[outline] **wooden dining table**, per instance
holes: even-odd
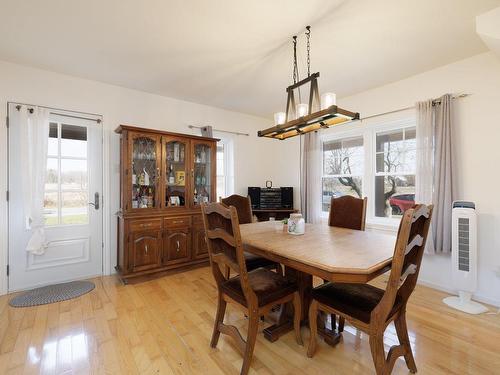
[[[386,272],[390,269],[396,239],[396,235],[370,231],[361,231],[329,226],[325,224],[306,224],[304,235],[293,235],[283,231],[283,223],[276,221],[267,221],[240,225],[241,237],[245,251],[279,262],[285,266],[285,275],[295,279],[298,285],[302,304],[301,319],[303,324],[307,324],[308,311],[311,299],[311,293],[313,286],[313,276],[334,282],[365,283]],[[282,335],[293,329],[291,317],[283,322],[270,326],[264,330],[264,336],[270,341],[275,341]],[[324,323],[319,332],[331,346],[339,342],[340,334],[334,330],[328,329]]]

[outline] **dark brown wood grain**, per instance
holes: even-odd
[[[192,266],[208,261],[208,251],[206,245],[200,206],[193,204],[194,188],[193,172],[194,168],[194,156],[192,152],[196,144],[201,143],[209,147],[211,155],[210,171],[211,185],[209,194],[211,201],[215,201],[216,191],[216,145],[217,139],[175,133],[124,125],[120,125],[115,131],[120,134],[120,210],[118,214],[118,259],[116,268],[123,281],[148,274]],[[155,196],[155,207],[139,209],[131,207],[132,165],[132,141],[138,137],[148,137],[156,142],[156,157],[157,176]],[[173,140],[183,143],[185,147],[185,207],[173,207],[165,205],[167,168],[166,157],[166,143]]]

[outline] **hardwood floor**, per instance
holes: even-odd
[[[31,308],[12,308],[8,306],[9,296],[0,296],[0,374],[238,374],[243,360],[226,335],[222,335],[217,349],[210,349],[209,344],[216,307],[216,291],[208,266],[133,285],[123,286],[116,277],[104,277],[95,280],[96,288],[93,292],[74,300]],[[407,315],[411,341],[419,374],[500,374],[500,315],[471,316],[447,308],[440,300],[445,294],[419,285],[410,300]],[[318,349],[313,359],[306,358],[306,348],[297,345],[292,331],[273,344],[269,342],[259,333],[251,369],[252,374],[373,374],[374,370],[367,337],[346,324],[342,342],[335,348],[328,347],[324,342],[318,342]],[[228,306],[227,321],[240,327],[245,333],[247,323],[241,311]],[[386,348],[398,341],[392,324],[386,331],[385,340]],[[401,357],[397,362],[393,374],[409,374]],[[306,343],[309,336],[308,328],[303,328],[303,338]],[[268,324],[261,323],[260,331]]]

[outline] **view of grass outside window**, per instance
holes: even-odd
[[[415,198],[416,149],[416,131],[414,127],[376,133],[376,148],[375,156],[376,166],[374,187],[375,217],[397,217],[401,216],[403,212],[414,204]]]
[[[322,189],[322,210],[327,213],[330,208],[331,197],[336,198],[345,195],[350,195],[356,197],[363,197],[364,154],[363,141],[362,135],[357,137],[330,141],[323,143],[323,166]]]
[[[51,123],[49,133],[47,167],[45,190],[44,209],[45,225],[83,224],[88,223],[88,200],[87,151],[87,131],[85,127],[54,123]]]

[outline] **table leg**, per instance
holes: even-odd
[[[301,319],[302,325],[308,325],[308,313],[311,300],[311,293],[313,285],[313,279],[312,275],[298,271],[289,267],[285,267],[285,275],[296,280],[299,288],[299,292],[302,304],[301,315]],[[263,330],[263,332],[266,339],[272,342],[276,341],[281,336],[293,330],[293,308],[290,303],[286,308],[286,317],[283,322],[275,324]],[[321,318],[322,323],[318,324],[318,334],[323,337],[326,343],[334,347],[340,340],[341,334],[325,327],[324,321]]]

